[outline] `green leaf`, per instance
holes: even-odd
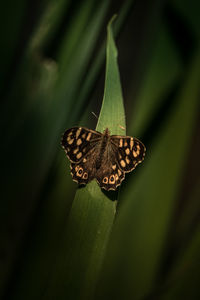
[[[111,134],[125,134],[124,130],[121,127],[125,128],[125,115],[124,110],[122,93],[120,81],[120,77],[118,69],[117,60],[117,50],[114,41],[113,37],[113,33],[110,26],[112,22],[116,16],[114,16],[111,20],[108,26],[108,37],[106,53],[107,54],[106,69],[105,88],[104,92],[104,96],[101,110],[97,125],[96,130],[101,131],[108,127]]]
[[[185,166],[185,161],[190,150],[192,133],[198,116],[199,98],[200,56],[199,50],[192,61],[186,77],[179,92],[177,99],[175,99],[173,109],[168,115],[168,117],[162,125],[155,141],[150,143],[147,149],[146,157],[143,163],[140,167],[140,172],[133,182],[129,181],[123,194],[123,199],[113,231],[112,242],[109,248],[109,253],[106,259],[105,267],[102,272],[102,283],[98,289],[100,295],[98,299],[105,299],[106,295],[110,295],[111,300],[118,296],[118,299],[142,299],[150,293],[156,284],[157,275],[162,269],[161,263],[164,258],[163,249],[167,248],[168,235],[169,225],[174,213],[176,206],[177,195],[181,186],[181,181]],[[139,171],[135,169],[135,173]]]
[[[56,297],[60,299],[92,299],[104,257],[106,248],[114,220],[116,209],[116,203],[117,193],[104,193],[94,180],[85,187],[77,190],[66,226],[63,230],[63,239],[58,259],[50,281],[51,282],[44,299]],[[119,74],[117,63],[117,50],[113,38],[111,25],[113,20],[112,18],[108,26],[107,54],[105,87],[102,107],[98,122],[97,129],[101,131],[108,127],[112,133],[120,133],[122,130],[119,125],[119,119],[121,126],[125,127],[125,122],[123,102]]]

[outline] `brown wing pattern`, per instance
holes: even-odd
[[[103,165],[101,169],[97,173],[95,177],[100,187],[106,190],[116,190],[119,185],[121,184],[125,177],[125,175],[123,171],[119,169],[118,165],[115,160],[111,160],[109,164],[108,162],[105,166]]]
[[[137,139],[132,137],[126,136],[109,135],[108,129],[105,130],[103,134],[99,132],[82,127],[73,127],[73,128],[66,130],[62,138],[62,145],[71,163],[71,174],[74,181],[80,184],[86,184],[92,180],[96,179],[100,187],[106,190],[116,190],[123,180],[124,180],[126,172],[131,172],[137,165],[143,161],[146,149],[144,145]]]
[[[61,143],[66,152],[67,156],[71,162],[76,163],[80,162],[85,156],[94,146],[101,138],[101,133],[82,127],[73,127],[73,128],[66,130],[63,136]]]
[[[145,154],[146,149],[144,145],[138,139],[131,137],[121,136],[117,136],[113,135],[112,137],[111,135],[111,141],[112,147],[117,149],[116,152],[116,159],[118,163],[120,169],[125,172],[131,172],[137,165],[143,161]]]

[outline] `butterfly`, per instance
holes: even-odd
[[[108,128],[105,129],[103,133],[83,127],[73,127],[64,132],[61,143],[71,163],[71,171],[72,179],[79,184],[83,184],[84,185],[90,182],[91,180],[96,179],[100,187],[106,190],[116,190],[119,185],[121,184],[125,177],[125,173],[131,172],[137,165],[143,161],[146,149],[142,142],[135,138],[128,136],[110,135]]]

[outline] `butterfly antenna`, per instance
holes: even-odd
[[[93,112],[92,113],[96,118],[98,121],[98,116]]]
[[[119,124],[118,125],[119,127],[125,131],[126,130],[125,127],[124,127]]]

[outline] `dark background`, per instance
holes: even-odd
[[[106,283],[101,279],[96,294],[123,299],[199,299],[200,295],[199,283],[200,269],[200,193],[199,160],[200,146],[199,134],[200,122],[199,97],[200,87],[200,2],[195,0],[111,1],[98,2],[93,0],[81,1],[6,1],[1,4],[0,17],[1,45],[0,49],[1,65],[0,79],[1,149],[0,246],[0,299],[39,299],[45,297],[44,289],[48,289],[47,281],[40,276],[41,268],[50,274],[57,252],[56,243],[62,236],[62,222],[66,222],[73,201],[76,185],[72,182],[65,157],[60,145],[61,136],[66,128],[79,125],[95,129],[97,119],[90,112],[99,113],[103,96],[105,65],[106,26],[112,16],[117,13],[114,29],[118,51],[118,58],[127,122],[127,134],[140,138],[147,147],[146,167],[137,173],[146,188],[142,189],[137,181],[137,175],[129,175],[120,192],[119,219],[113,234],[113,250],[116,242],[119,247],[112,262],[108,253],[105,265]],[[129,196],[135,193],[131,188],[145,190],[147,194],[138,192],[141,207],[133,208],[134,213],[129,216],[129,201],[135,201]],[[140,225],[146,217],[144,210],[149,206],[154,211],[148,216],[150,224],[157,220],[153,229],[146,224],[144,231]],[[140,250],[145,248],[156,255],[156,269],[152,272],[152,255],[146,255]],[[138,251],[124,250],[125,245],[129,247],[130,240],[138,245]],[[158,219],[162,207],[167,215]],[[135,241],[131,239],[136,233],[141,236]],[[163,228],[161,233],[154,235],[158,228]],[[162,241],[162,246],[150,240]],[[167,134],[171,135],[164,143],[163,140]],[[46,264],[39,263],[47,256]],[[130,234],[124,235],[123,226]],[[160,199],[156,205],[151,199]],[[155,186],[155,192],[151,195],[151,188]],[[40,287],[35,283],[40,277]],[[148,273],[150,279],[144,284]],[[130,229],[133,219],[134,229]],[[61,272],[57,277],[63,278]]]

